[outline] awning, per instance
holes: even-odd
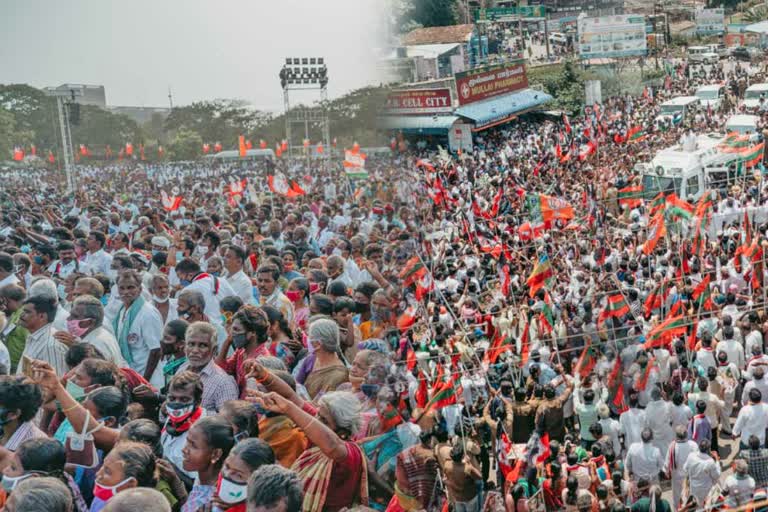
[[[756,23],[745,26],[743,29],[744,32],[756,33],[763,34],[763,35],[768,34],[768,21],[762,21]]]
[[[488,100],[462,106],[455,110],[455,114],[474,121],[475,127],[472,131],[479,131],[511,120],[518,116],[531,110],[553,99],[550,95],[543,92],[531,89],[526,89],[515,93],[501,96]]]
[[[418,116],[383,116],[379,118],[379,128],[386,130],[398,130],[404,133],[409,133],[431,135],[445,135],[454,123],[460,119],[456,116],[452,115],[422,115]]]

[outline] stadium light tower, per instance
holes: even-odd
[[[316,123],[322,125],[322,133],[323,143],[326,149],[326,157],[330,152],[330,124],[326,104],[327,100],[328,70],[323,57],[290,57],[285,59],[285,63],[279,74],[284,99],[286,139],[289,147],[289,154],[294,154],[294,145],[292,139],[292,125],[299,123],[304,125],[304,138],[309,140],[309,122]],[[299,90],[318,91],[321,106],[312,108],[302,108],[291,110],[290,92]]]
[[[64,166],[67,183],[68,193],[73,193],[75,185],[72,169],[72,164],[74,160],[70,126],[70,108],[79,109],[75,98],[83,94],[80,89],[58,88],[46,88],[46,94],[56,98],[58,115],[62,144],[62,152],[64,159]]]

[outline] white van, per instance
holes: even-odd
[[[710,107],[714,110],[718,109],[722,101],[722,99],[725,94],[725,88],[723,85],[715,84],[698,87],[694,95],[699,98],[701,104],[706,107]]]
[[[674,125],[681,124],[689,113],[689,111],[700,103],[699,97],[695,96],[682,96],[674,98],[663,103],[660,108],[660,114],[656,117],[655,122],[657,126],[670,124]]]
[[[687,53],[688,58],[691,63],[710,64],[714,64],[719,61],[719,57],[717,53],[713,53],[708,46],[692,46],[688,48]]]
[[[725,45],[721,43],[711,44],[705,45],[709,50],[709,52],[717,54],[721,58],[725,58],[728,54],[728,50]]]
[[[746,89],[742,105],[749,109],[757,108],[759,106],[761,98],[766,98],[768,101],[768,83],[758,83],[750,86]]]

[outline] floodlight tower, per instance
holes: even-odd
[[[309,122],[321,124],[323,143],[326,149],[326,158],[330,153],[330,123],[327,108],[327,100],[328,70],[323,57],[290,57],[285,59],[285,63],[279,74],[284,100],[286,138],[289,149],[289,155],[294,155],[294,145],[292,139],[292,125],[297,123],[304,124],[304,138],[309,140]],[[299,90],[318,91],[320,103],[318,107],[310,107],[291,110],[290,92]]]

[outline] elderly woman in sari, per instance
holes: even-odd
[[[311,370],[300,384],[304,385],[311,399],[315,399],[322,393],[333,391],[340,385],[349,381],[349,372],[339,357],[339,343],[340,335],[338,325],[333,320],[321,318],[316,320],[310,324],[308,335],[308,344],[311,357],[314,356],[314,362]]]
[[[333,512],[356,503],[368,505],[368,461],[364,451],[352,440],[360,426],[360,402],[352,393],[340,391],[327,393],[317,400],[317,407],[305,401],[283,380],[254,360],[249,365],[249,376],[271,393],[248,390],[248,399],[256,403],[266,410],[287,417],[303,431],[309,442],[309,446],[292,466],[304,483],[304,502],[301,510],[314,512],[325,511]],[[393,489],[373,471],[371,483],[382,497],[391,498]]]

